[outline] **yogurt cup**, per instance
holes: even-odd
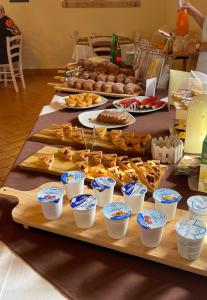
[[[68,199],[70,200],[74,197],[79,196],[77,195],[83,194],[84,186],[84,181],[86,177],[85,173],[84,173],[80,171],[72,171],[62,174],[61,179],[64,185]]]
[[[189,209],[189,218],[197,219],[203,221],[206,226],[207,226],[207,196],[195,195],[197,196],[192,196],[189,198],[188,198],[187,202]]]
[[[47,187],[49,188],[45,188],[39,191],[37,195],[37,199],[40,201],[41,207],[44,217],[48,220],[53,220],[58,219],[61,215],[62,214],[63,200],[64,191],[62,188],[56,187]]]
[[[166,222],[166,217],[164,213],[162,211],[158,210],[145,210],[137,214],[137,221],[140,228],[140,235],[141,241],[144,246],[152,248],[156,247],[160,244],[162,237],[163,233],[163,229]]]
[[[92,195],[88,194],[82,194],[72,198],[71,203],[71,207],[72,207],[75,220],[77,226],[82,229],[86,229],[92,227],[95,221],[96,213],[96,206],[97,202],[96,198]]]
[[[206,227],[204,223],[202,221],[194,219],[184,219],[179,221],[176,225],[177,238],[177,242],[178,252],[180,256],[190,261],[199,258],[201,252],[203,240],[206,234]]]
[[[103,213],[106,219],[107,232],[110,237],[114,239],[120,239],[124,237],[127,233],[129,216],[130,217],[131,215],[131,209],[125,204],[121,202],[113,202],[104,206],[103,211]]]
[[[98,177],[93,180],[92,179],[91,185],[94,191],[94,195],[97,200],[97,204],[102,207],[103,207],[107,204],[112,202],[113,200],[114,186],[115,188],[116,182],[113,178],[109,177]]]
[[[147,190],[146,186],[140,183],[134,182],[130,183],[128,183],[124,185],[121,189],[122,193],[123,193],[124,201],[128,207],[130,207],[132,210],[132,214],[136,214],[141,211],[142,211],[144,203],[145,195],[147,191]]]
[[[156,189],[153,193],[153,197],[155,201],[155,205],[156,209],[163,211],[166,216],[168,222],[174,219],[178,202],[182,199],[182,196],[176,191],[172,189],[168,188],[158,188],[160,189]]]

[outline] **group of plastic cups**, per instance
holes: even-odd
[[[80,171],[65,172],[61,177],[67,196],[70,201],[71,208],[73,209],[74,218],[77,226],[82,229],[86,229],[93,226],[96,218],[96,205],[103,207],[103,214],[106,220],[106,226],[108,234],[111,238],[120,239],[124,237],[127,233],[129,217],[133,214],[137,214],[137,222],[140,229],[140,236],[142,244],[147,247],[156,247],[160,244],[163,233],[164,225],[172,220],[175,216],[177,205],[181,199],[181,195],[174,190],[167,188],[161,188],[154,191],[153,196],[155,203],[155,209],[143,211],[144,200],[147,189],[143,184],[135,182],[126,184],[122,188],[124,202],[113,202],[114,189],[116,182],[113,178],[107,177],[99,177],[92,180],[91,185],[94,191],[94,195],[88,194],[84,194],[84,186],[85,174]],[[198,213],[200,218],[207,219],[207,197],[196,196],[203,199],[206,198],[206,206],[202,213],[195,208],[195,196],[188,199],[189,208],[190,214],[189,219],[179,221],[176,225],[178,251],[181,256],[190,260],[198,258],[200,254],[202,242],[206,232],[206,228],[202,220],[198,220]],[[40,191],[37,196],[41,203],[43,213],[46,219],[50,220],[54,220],[60,217],[62,212],[64,190],[56,187],[51,187]]]

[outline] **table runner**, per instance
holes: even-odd
[[[35,229],[26,230],[20,225],[13,222],[11,216],[11,211],[15,204],[5,199],[0,199],[0,237],[6,244],[26,261],[38,272],[53,284],[70,299],[79,300],[103,300],[107,299],[118,300],[135,300],[139,299],[146,300],[177,300],[206,299],[206,278],[170,267],[103,248]],[[27,141],[24,146],[15,164],[14,168],[10,173],[5,183],[6,186],[24,190],[29,190],[34,188],[45,182],[58,180],[58,178],[53,176],[19,170],[15,166],[26,157],[41,148],[45,144]],[[137,123],[130,126],[127,130],[134,130],[137,132],[149,132],[153,134],[166,134],[168,128],[172,123],[174,112],[161,111],[142,115],[137,116]],[[70,112],[67,110],[62,110],[39,118],[32,132],[36,132],[52,123],[60,123],[70,121],[77,123],[76,118],[79,112]],[[180,208],[186,208],[186,200],[188,196],[194,194],[188,190],[187,181],[185,177],[174,177],[174,167],[170,165],[167,177],[161,184],[164,185],[170,182],[183,195],[183,199],[180,203]]]

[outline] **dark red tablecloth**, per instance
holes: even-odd
[[[6,244],[26,261],[38,272],[53,284],[69,298],[79,300],[167,300],[176,300],[207,299],[206,292],[206,288],[207,278],[160,264],[141,259],[99,247],[35,229],[26,230],[20,225],[13,222],[11,216],[11,211],[15,204],[5,199],[0,199],[0,237]],[[58,180],[58,177],[19,170],[16,166],[25,158],[39,149],[45,144],[27,141],[24,146],[16,162],[5,183],[6,186],[24,190],[29,190],[37,187],[41,184],[50,181]],[[137,116],[137,122],[128,129],[138,132],[149,132],[154,135],[164,134],[168,133],[168,127],[173,124],[174,112],[161,111]],[[40,117],[37,122],[33,130],[34,133],[52,123],[58,123],[72,121],[77,124],[77,111],[72,113],[67,110],[63,110]],[[174,167],[170,166],[166,176],[161,185],[173,186],[184,196],[179,206],[186,209],[186,200],[188,196],[194,194],[188,189],[186,177],[174,177]]]

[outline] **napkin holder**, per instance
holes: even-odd
[[[160,160],[161,163],[176,163],[183,155],[183,148],[184,148],[182,140],[181,140],[176,136],[172,135],[170,136],[161,137],[157,138],[153,138],[151,143],[151,147],[152,155],[154,160]]]

